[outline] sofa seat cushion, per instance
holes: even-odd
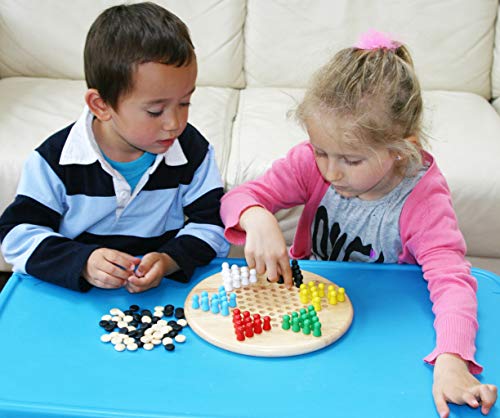
[[[499,115],[500,115],[500,98],[497,98],[497,99],[493,101],[493,105]]]
[[[491,105],[483,98],[476,94],[438,91],[426,91],[424,95],[424,126],[430,138],[430,148],[449,183],[460,226],[468,243],[468,254],[472,256],[500,257],[498,214],[500,210],[500,166],[497,159],[500,154],[500,118]],[[288,149],[307,138],[305,131],[292,118],[287,118],[287,112],[295,108],[304,91],[299,89],[267,88],[248,88],[241,92],[238,115],[235,121],[231,152],[226,179],[229,188],[261,175],[271,165],[272,161],[285,155]],[[300,210],[280,214],[281,223],[289,245]]]
[[[0,208],[1,212],[14,198],[24,160],[31,151],[53,133],[75,121],[79,117],[84,105],[85,82],[81,80],[70,80],[18,77],[0,79],[0,137],[2,141],[2,152],[0,156]],[[232,123],[237,107],[239,91],[234,89],[210,87],[198,87],[192,97],[189,121],[214,145],[217,161],[223,173],[229,156]],[[8,270],[2,257],[0,259],[0,271]]]

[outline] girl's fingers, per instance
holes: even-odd
[[[288,258],[287,257],[285,258],[281,258],[279,261],[279,269],[285,283],[285,285],[289,290],[293,285],[293,279],[291,269]]]
[[[463,402],[473,408],[477,408],[479,405],[479,403],[476,397],[473,393],[467,391],[465,392],[464,392],[462,396]]]
[[[434,400],[436,408],[437,411],[440,417],[441,418],[448,418],[449,414],[450,411],[446,400],[443,394],[444,393],[435,393],[434,396]]]
[[[481,401],[481,412],[484,414],[488,414],[490,410],[495,403],[497,399],[497,386],[490,384],[484,384],[479,386],[479,397]]]

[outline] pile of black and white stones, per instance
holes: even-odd
[[[183,344],[186,340],[186,336],[181,334],[183,328],[187,326],[187,322],[184,315],[184,309],[181,307],[175,308],[173,305],[169,304],[165,306],[156,306],[153,313],[147,309],[142,309],[137,305],[131,305],[128,309],[123,311],[118,308],[112,308],[108,314],[102,316],[99,325],[108,332],[100,337],[101,341],[105,343],[111,343],[116,351],[135,351],[141,348],[149,350],[161,345],[168,351],[172,351],[176,348],[174,342]]]

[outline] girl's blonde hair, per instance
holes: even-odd
[[[413,67],[413,62],[407,48],[399,44],[394,49],[380,48],[373,49],[347,48],[340,51],[315,74],[303,100],[295,111],[296,118],[304,125],[310,117],[320,115],[327,119],[332,119],[340,124],[345,131],[342,140],[348,146],[350,141],[357,140],[374,149],[384,147],[400,156],[396,162],[401,174],[411,176],[422,166],[422,153],[424,138],[421,127],[423,106],[420,86]],[[405,140],[410,137],[414,137],[415,141]]]

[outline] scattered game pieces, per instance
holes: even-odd
[[[167,351],[172,351],[175,349],[174,340],[179,343],[184,343],[187,338],[183,335],[179,334],[188,323],[184,314],[184,308],[180,307],[176,308],[172,305],[160,306],[156,306],[153,313],[147,309],[140,310],[139,305],[131,305],[128,310],[122,311],[117,308],[110,309],[110,313],[102,316],[99,325],[109,333],[101,335],[100,340],[104,343],[111,343],[116,351],[136,351],[139,347],[148,350],[152,350],[155,346],[163,345]],[[177,320],[171,320],[167,322],[164,318],[172,317],[173,315]]]

